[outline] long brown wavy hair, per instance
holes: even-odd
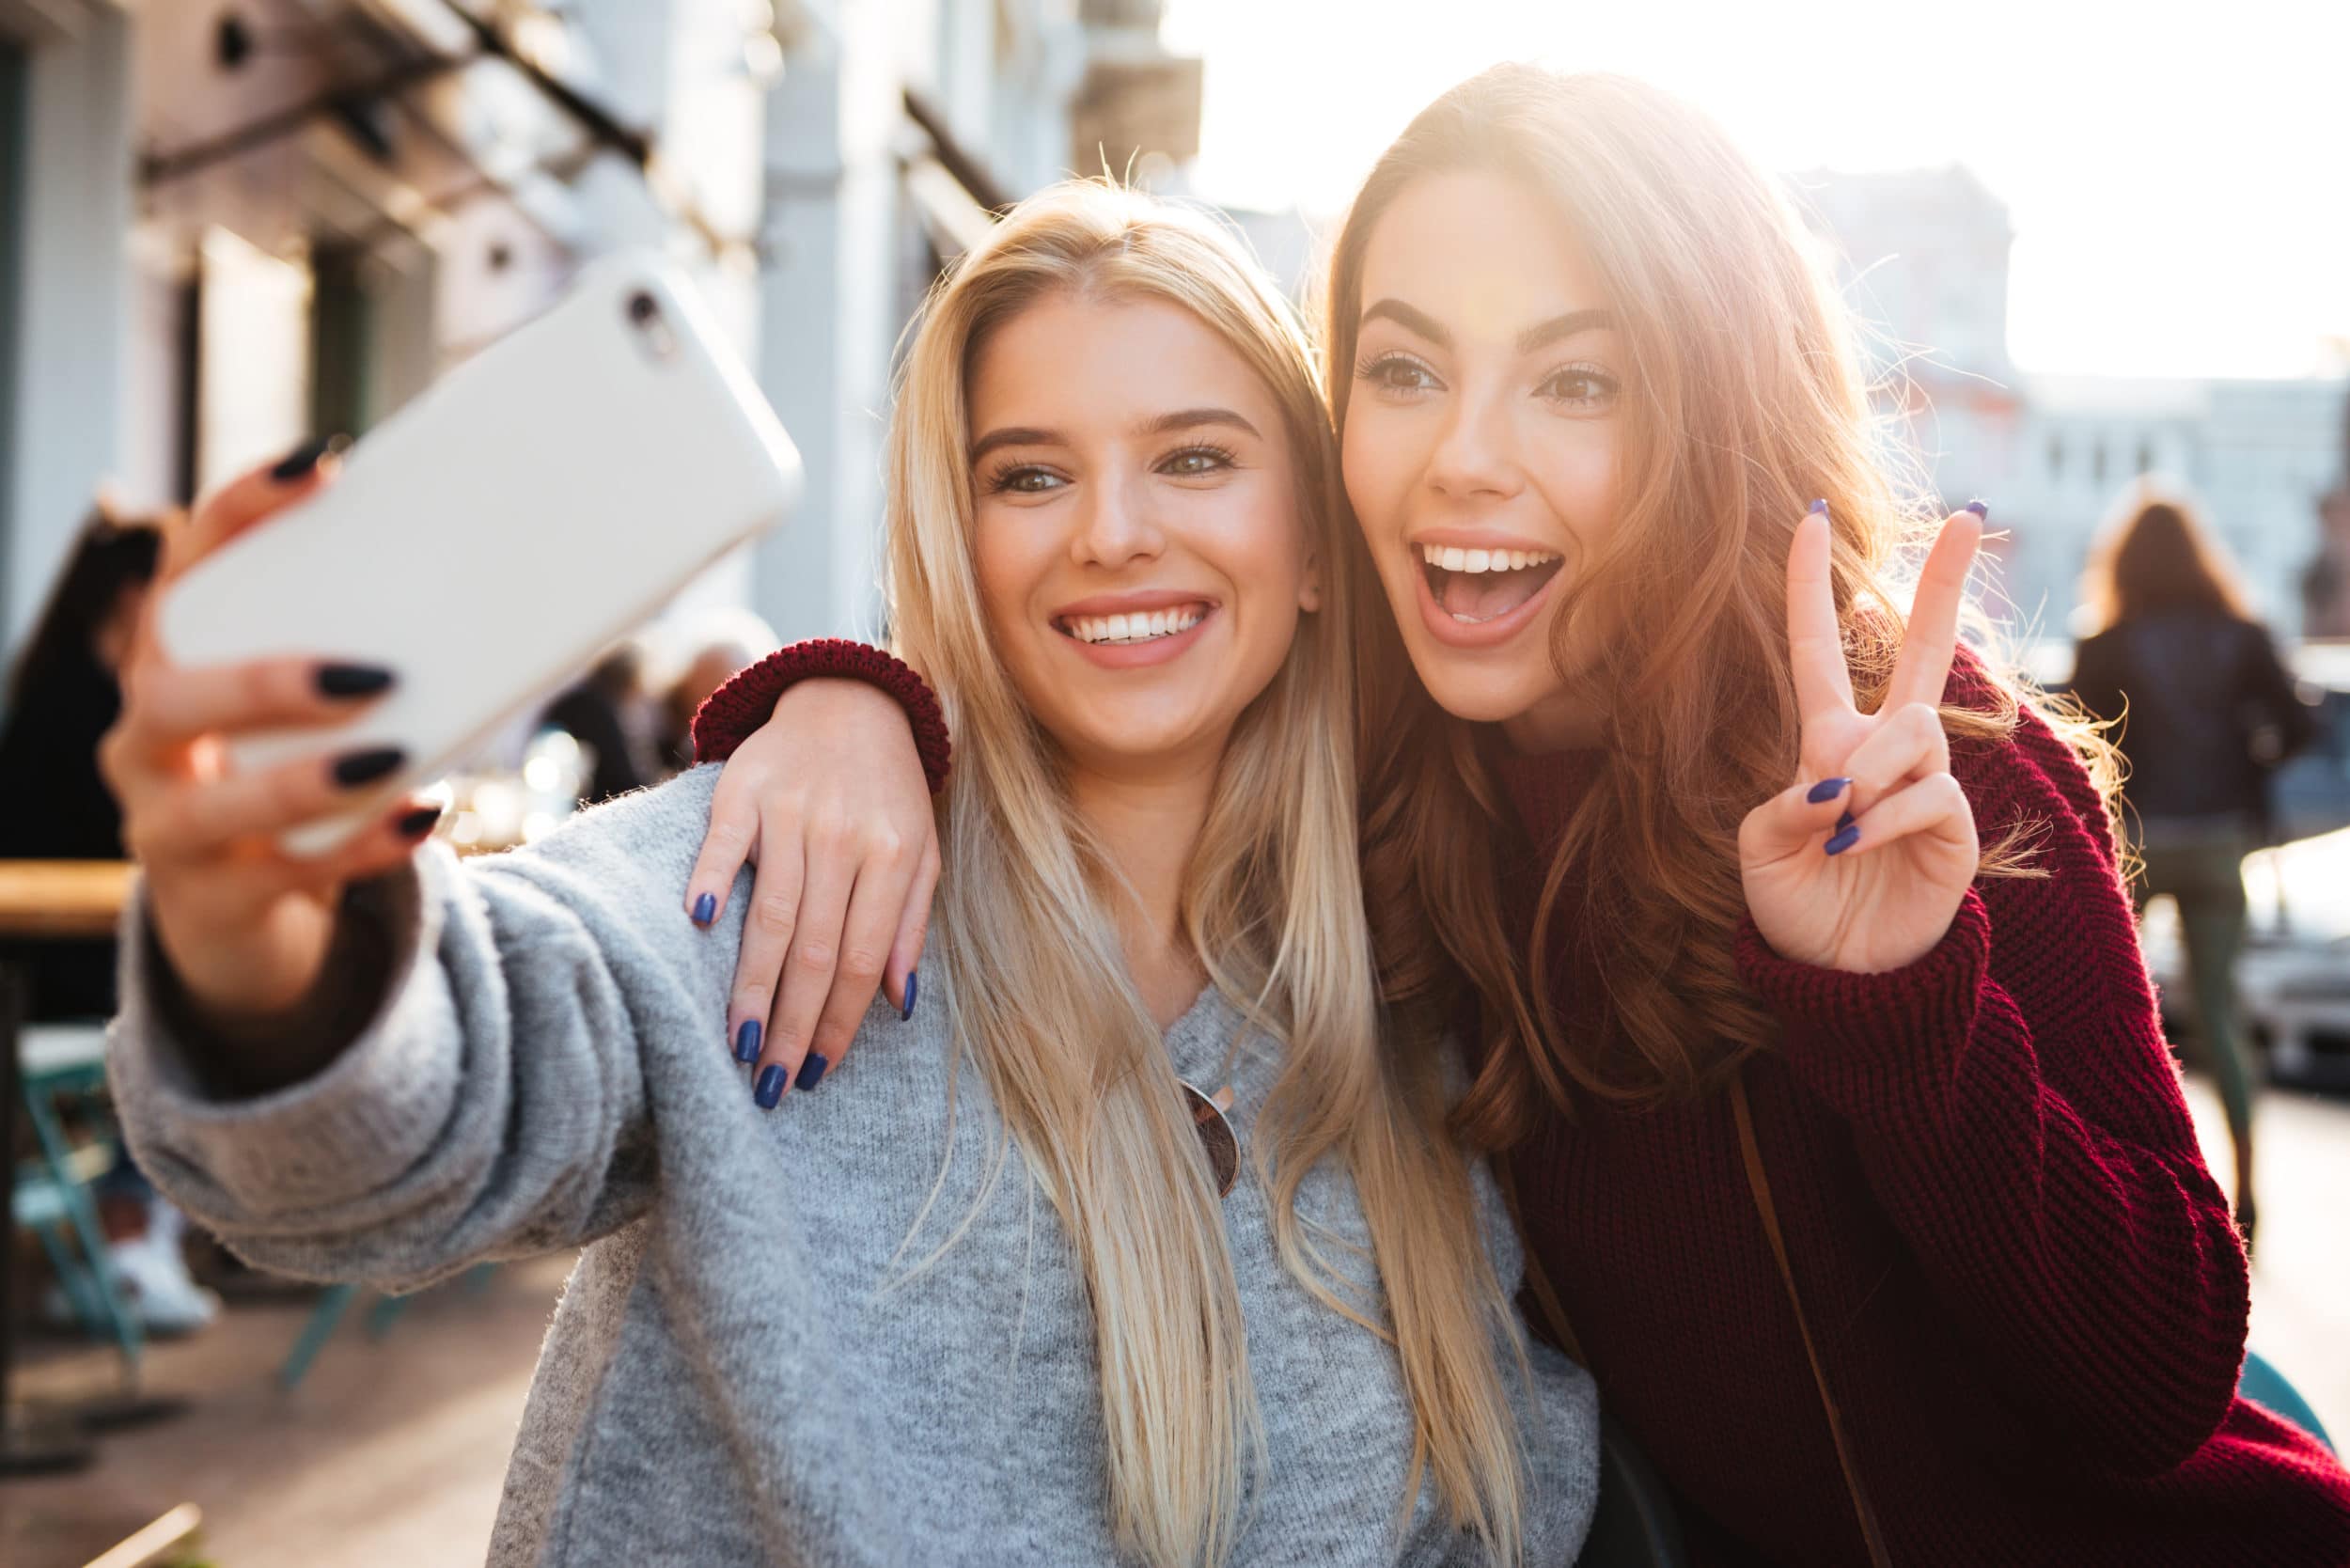
[[[1775,1037],[1771,1014],[1740,986],[1731,949],[1744,907],[1735,838],[1744,814],[1795,777],[1800,730],[1786,648],[1785,562],[1794,525],[1815,497],[1830,503],[1833,585],[1860,706],[1873,710],[1889,677],[1905,622],[1893,577],[1935,518],[1893,482],[1841,308],[1781,191],[1704,115],[1658,89],[1623,78],[1506,64],[1458,85],[1420,113],[1368,176],[1336,242],[1325,305],[1325,374],[1341,431],[1353,378],[1365,249],[1382,213],[1412,180],[1453,171],[1497,172],[1560,214],[1581,243],[1612,302],[1628,358],[1616,527],[1577,571],[1555,621],[1554,662],[1604,720],[1604,762],[1572,811],[1542,879],[1531,936],[1512,936],[1503,870],[1532,856],[1500,795],[1491,753],[1499,737],[1445,713],[1418,682],[1389,613],[1357,615],[1362,688],[1365,878],[1385,994],[1392,1006],[1444,1016],[1473,1000],[1492,1049],[1458,1119],[1466,1135],[1498,1148],[1530,1132],[1546,1100],[1571,1114],[1576,1090],[1614,1102],[1656,1102],[1705,1091]],[[1577,965],[1606,986],[1608,1026],[1599,1038],[1568,1038],[1552,1011],[1549,937],[1571,867],[1584,904],[1576,929],[1606,935],[1606,963]],[[2026,696],[1973,660],[1966,702],[1944,709],[1954,742],[1997,743],[2012,732]],[[2029,823],[1986,850],[1986,872],[2029,875]],[[2050,717],[2094,751],[2096,738],[2055,712]],[[1598,651],[1570,668],[1568,647]]]
[[[2173,610],[2197,609],[2248,622],[2255,619],[2237,566],[2193,500],[2182,491],[2152,478],[2136,481],[2119,494],[2092,551],[2084,577],[2083,599],[2098,630],[2134,619]]]

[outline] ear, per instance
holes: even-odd
[[[1318,553],[1309,553],[1306,560],[1298,595],[1298,604],[1301,610],[1310,613],[1321,610],[1323,600],[1322,573]]]

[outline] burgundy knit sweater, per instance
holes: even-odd
[[[2158,1018],[2101,807],[2081,766],[2060,740],[2029,715],[2012,745],[1953,746],[1953,762],[1987,842],[2019,819],[2041,823],[2040,880],[1987,879],[1967,896],[1947,939],[1905,971],[1862,978],[1782,961],[1748,927],[1738,948],[1743,979],[1783,1020],[1783,1043],[1746,1068],[1757,1133],[1805,1309],[1895,1564],[1999,1568],[2190,1565],[2200,1568],[2343,1568],[2350,1563],[2350,1476],[2313,1437],[2235,1394],[2248,1312],[2248,1268],[2223,1197],[2202,1163]],[[1575,1122],[1555,1119],[1513,1158],[1529,1241],[1557,1290],[1611,1413],[1627,1424],[1679,1491],[1692,1550],[1702,1564],[1865,1565],[1867,1559],[1794,1320],[1753,1205],[1727,1099],[1718,1096],[1654,1112],[1584,1107]],[[735,679],[697,721],[704,759],[726,755],[760,725],[790,681],[822,673],[870,679],[915,704],[928,769],[943,777],[947,737],[933,702],[866,650],[805,645]],[[1546,843],[1604,760],[1583,755],[1512,759],[1505,778],[1527,829]],[[1567,916],[1580,902],[1570,886],[1556,925],[1559,1016],[1590,1038],[1606,1029],[1604,989]]]
[[[1953,763],[1987,842],[2018,819],[2044,823],[2039,880],[1983,879],[1939,946],[1904,971],[1858,977],[1781,960],[1748,924],[1737,947],[1742,979],[1781,1019],[1784,1042],[1745,1069],[1759,1142],[1809,1323],[1895,1564],[2340,1566],[2350,1562],[2350,1477],[2315,1439],[2234,1393],[2247,1335],[2248,1267],[2225,1201],[2200,1156],[2094,789],[2066,744],[2029,714],[2012,744],[1954,746]],[[1797,1326],[1755,1210],[1727,1096],[1653,1111],[1583,1107],[1574,1122],[1555,1119],[1513,1158],[1526,1225],[1612,1414],[1625,1422],[1682,1495],[1700,1563],[1865,1564],[1868,1560]],[[1603,761],[1587,755],[1511,760],[1505,780],[1529,834],[1546,845]],[[1595,1040],[1605,1032],[1604,945],[1579,942],[1571,884],[1556,924],[1556,1004],[1565,1027]]]

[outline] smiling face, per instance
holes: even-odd
[[[1278,404],[1239,354],[1194,315],[1165,301],[1104,299],[1062,292],[1035,302],[985,337],[967,377],[977,573],[995,647],[1030,711],[1075,763],[1097,773],[1130,775],[1214,763],[1242,712],[1274,681],[1294,639],[1300,612],[1318,607],[1320,591],[1300,509],[1298,481]]]
[[[1341,436],[1345,486],[1416,669],[1436,701],[1461,718],[1502,722],[1521,747],[1545,750],[1587,735],[1592,715],[1575,712],[1551,651],[1560,600],[1616,519],[1624,356],[1607,301],[1568,229],[1531,191],[1496,173],[1429,174],[1405,186],[1377,220],[1364,249],[1352,385]]]

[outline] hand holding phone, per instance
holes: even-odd
[[[352,742],[402,757],[400,765],[350,794],[341,810],[288,833],[293,854],[325,854],[365,829],[417,783],[437,776],[514,717],[572,680],[602,646],[643,621],[717,557],[780,520],[799,492],[799,458],[745,370],[726,348],[683,275],[658,257],[624,256],[597,263],[558,305],[439,381],[355,447],[331,490],[306,492],[286,517],[224,543],[163,594],[157,630],[164,653],[181,666],[233,664],[291,654],[399,669],[400,686],[366,711]],[[238,771],[258,771],[315,750],[315,736],[293,732],[239,734],[229,745]]]
[[[147,913],[181,984],[208,1020],[227,1027],[286,1015],[311,995],[327,958],[344,887],[399,865],[430,835],[439,808],[410,798],[393,806],[327,857],[297,858],[280,854],[273,838],[292,825],[343,809],[384,762],[343,736],[396,686],[398,672],[345,662],[294,656],[195,668],[173,665],[158,645],[150,608],[123,667],[124,710],[101,747],[102,766],[124,811],[124,839],[142,865]],[[158,587],[164,587],[233,539],[323,490],[334,479],[335,460],[310,448],[274,469],[255,469],[202,502],[184,529],[168,538]],[[232,769],[228,750],[255,732],[291,730],[304,735],[314,755],[256,770]]]

